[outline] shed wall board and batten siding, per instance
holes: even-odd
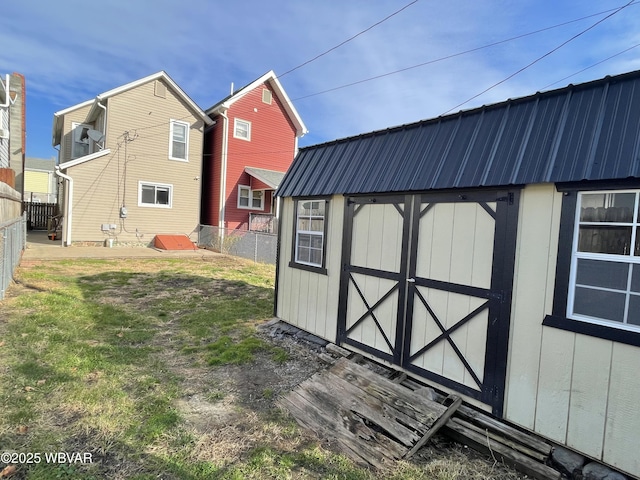
[[[327,276],[290,267],[291,255],[293,244],[294,213],[295,203],[291,197],[283,199],[281,207],[282,224],[279,262],[279,270],[282,276],[282,282],[278,287],[277,316],[287,322],[332,342],[336,342],[338,309],[338,300],[341,266],[342,235],[344,211],[344,197],[334,196],[329,200],[326,258]],[[309,297],[316,297],[314,301],[309,302]]]
[[[637,413],[637,400],[640,396],[640,380],[637,374],[637,367],[640,363],[640,348],[543,326],[542,319],[552,311],[561,209],[563,194],[558,192],[552,184],[526,186],[522,193],[517,245],[505,412],[505,418],[557,442],[568,446],[627,472],[638,474],[640,467],[636,446],[640,441],[640,419]]]
[[[512,312],[505,406],[505,416],[515,422],[530,429],[534,429],[541,348],[542,326],[542,319],[551,309],[553,298],[553,291],[562,194],[557,192],[553,184],[544,184],[525,187],[521,193],[513,293]]]

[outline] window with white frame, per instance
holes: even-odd
[[[169,159],[175,160],[188,161],[188,147],[189,125],[188,123],[176,120],[172,120],[170,124],[170,146]]]
[[[567,303],[567,317],[605,326],[612,326],[640,332],[640,190],[619,190],[610,191],[582,192],[578,194],[572,249],[570,281]]]
[[[88,155],[90,152],[90,140],[88,133],[92,126],[87,124],[77,123],[73,122],[72,125],[72,150],[71,155],[73,159]]]
[[[260,190],[252,190],[247,186],[238,186],[238,208],[260,210],[264,210],[264,192]]]
[[[173,186],[170,184],[164,184],[139,181],[138,204],[140,206],[148,207],[171,208],[172,206],[172,194]]]
[[[243,139],[249,141],[251,140],[251,122],[243,120],[236,118],[234,121],[234,137],[236,138]]]
[[[327,201],[323,199],[302,199],[296,201],[296,208],[294,248],[294,259],[293,263],[306,266],[324,269],[325,263],[326,217],[326,209]]]

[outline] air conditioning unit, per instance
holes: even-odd
[[[0,139],[8,139],[9,137],[9,131],[8,129],[0,128]]]

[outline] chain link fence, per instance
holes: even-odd
[[[198,245],[222,253],[249,259],[257,262],[273,264],[275,265],[276,261],[277,243],[277,235],[257,232],[225,229],[221,229],[217,227],[205,225],[200,225],[198,236]]]
[[[26,224],[27,226],[26,216],[23,216],[7,222],[0,223],[0,301],[4,298],[6,290],[13,279],[13,274],[20,261],[21,256],[26,244]]]

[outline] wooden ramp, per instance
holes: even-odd
[[[290,412],[299,423],[322,436],[336,441],[345,453],[358,463],[383,469],[399,459],[408,458],[424,445],[439,428],[446,424],[461,403],[458,397],[451,398],[449,407],[433,401],[424,394],[413,391],[343,357],[328,370],[316,374],[280,400],[279,405]]]

